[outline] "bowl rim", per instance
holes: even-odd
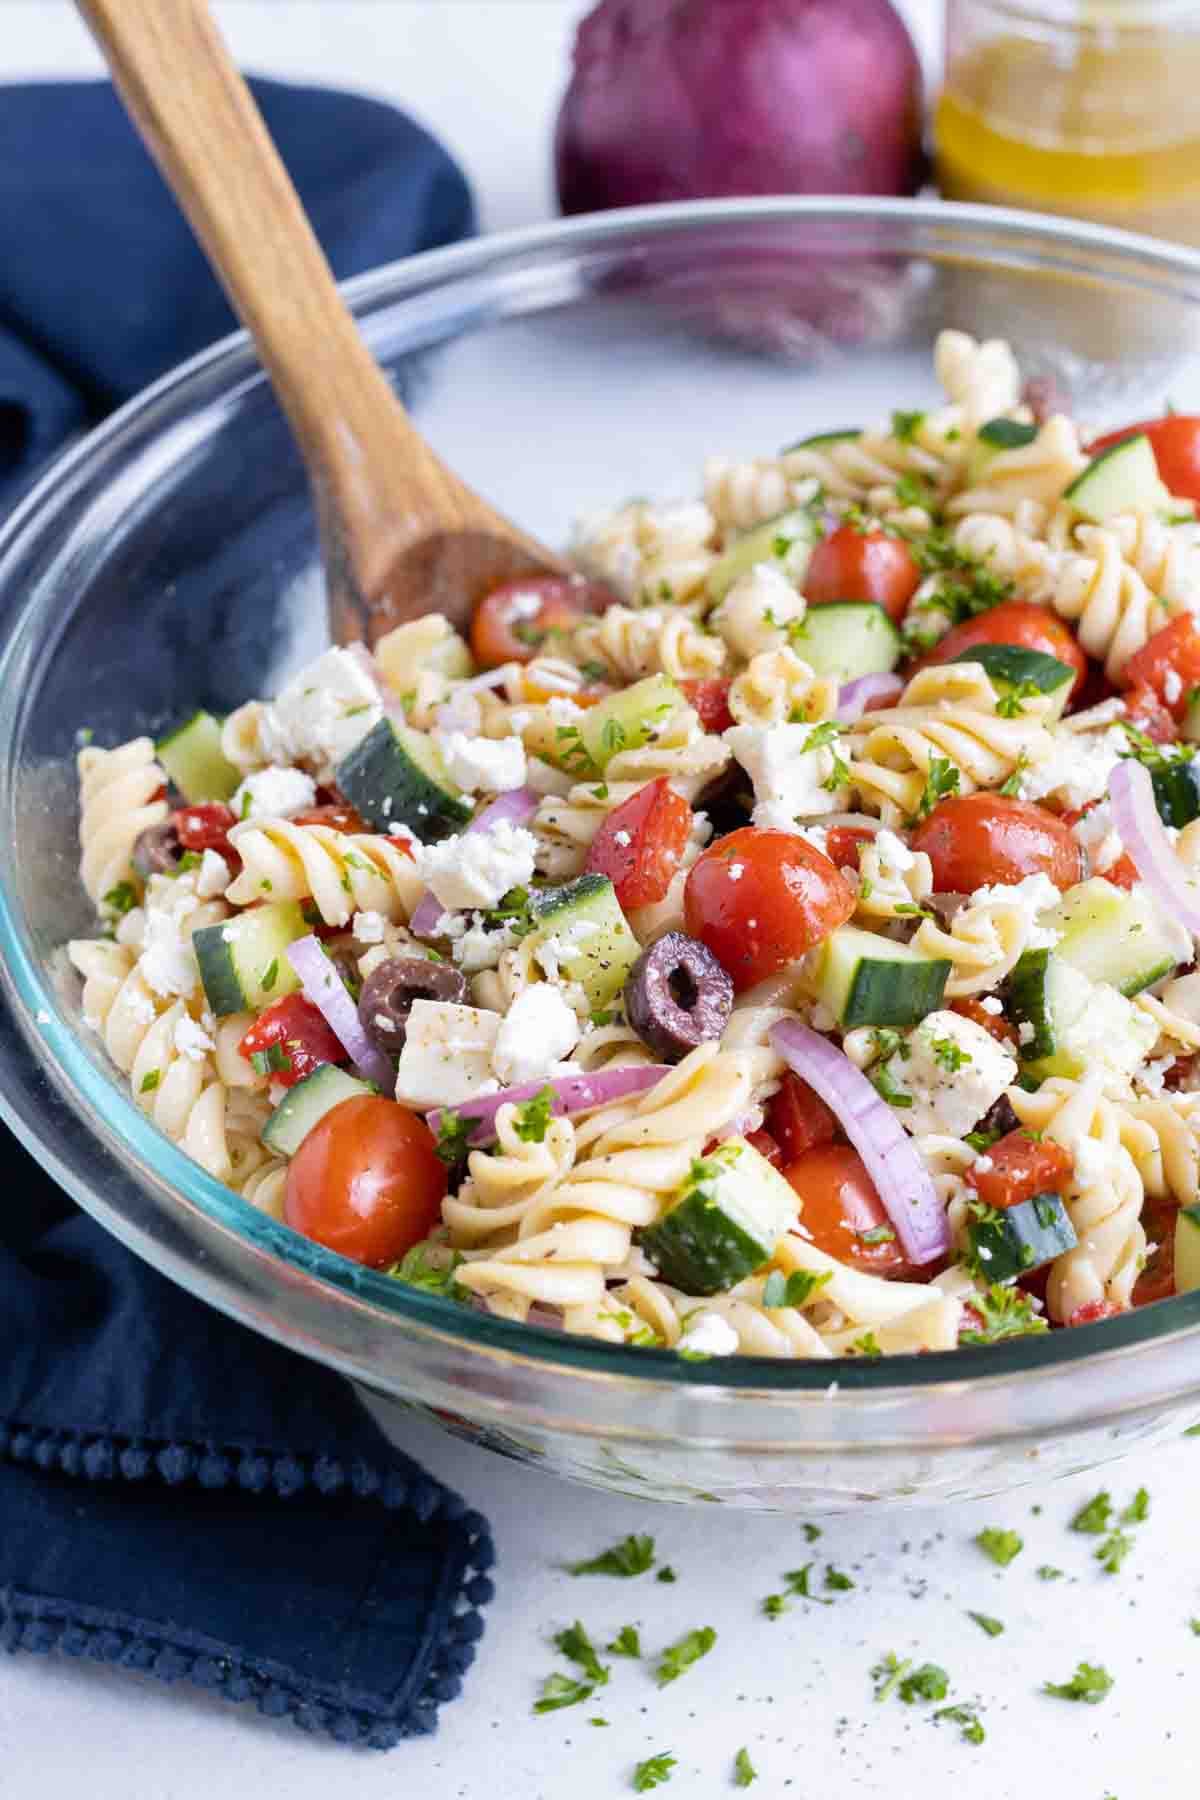
[[[423,1337],[572,1375],[630,1379],[645,1387],[824,1398],[833,1389],[878,1397],[946,1387],[972,1391],[1020,1376],[1034,1378],[1200,1333],[1200,1291],[1075,1329],[962,1350],[828,1362],[744,1356],[721,1359],[718,1372],[669,1350],[635,1348],[495,1318],[364,1268],[297,1235],[210,1176],[154,1128],[119,1084],[89,1056],[20,940],[7,896],[0,887],[0,981],[35,1061],[102,1149],[109,1138],[135,1163],[142,1188],[168,1186],[205,1230],[229,1237],[367,1309],[380,1322],[415,1326]],[[1021,210],[938,201],[779,196],[758,199],[686,202],[617,210],[531,226],[420,254],[366,272],[341,285],[348,303],[359,314],[548,251],[619,246],[622,241],[715,226],[777,221],[892,221],[944,231],[948,245],[965,231],[987,231],[1003,241],[1032,240],[1039,249],[1092,250],[1136,260],[1144,273],[1194,279],[1200,309],[1200,252],[1143,235]],[[0,586],[27,533],[45,528],[56,506],[68,506],[75,475],[99,467],[130,431],[155,425],[154,414],[168,409],[177,423],[211,375],[223,376],[223,398],[247,371],[266,381],[246,331],[234,331],[166,373],[49,463],[0,528]],[[147,1235],[77,1178],[0,1084],[0,1117],[77,1200],[144,1257]],[[232,1275],[202,1269],[195,1253],[189,1262],[161,1253],[149,1259],[213,1304],[262,1332],[261,1310],[248,1305]],[[32,594],[9,612],[0,631],[0,683],[38,598]],[[118,1130],[98,1128],[115,1115]]]

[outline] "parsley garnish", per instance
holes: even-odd
[[[600,1663],[596,1650],[581,1622],[576,1620],[573,1625],[557,1634],[554,1640],[555,1646],[563,1655],[583,1669],[585,1677],[595,1686],[607,1685],[610,1677],[610,1670]]]
[[[758,1773],[751,1760],[747,1748],[742,1746],[737,1752],[734,1761],[734,1786],[741,1789],[748,1788],[758,1777]]]
[[[892,433],[900,443],[912,443],[926,416],[925,411],[908,411],[894,410],[891,415]]]
[[[960,785],[960,771],[948,758],[933,756],[930,761],[923,792],[916,811],[908,821],[909,826],[914,826],[929,816],[940,800],[957,793]]]
[[[831,1565],[826,1565],[824,1584],[828,1589],[836,1591],[848,1591],[854,1589],[856,1584],[851,1578]]]
[[[1126,1533],[1120,1530],[1113,1530],[1096,1549],[1095,1556],[1105,1571],[1110,1574],[1118,1574],[1126,1557],[1133,1548],[1133,1539]]]
[[[1101,1535],[1109,1530],[1112,1505],[1108,1491],[1102,1491],[1078,1510],[1070,1522],[1070,1530],[1086,1534]]]
[[[521,1141],[543,1143],[553,1115],[555,1091],[548,1083],[539,1093],[516,1107],[513,1118],[513,1129]]]
[[[878,1702],[882,1702],[890,1696],[911,1667],[911,1659],[900,1661],[892,1652],[884,1654],[879,1663],[873,1666],[870,1673],[875,1685],[874,1699]]]
[[[895,498],[901,507],[909,506],[930,508],[933,498],[933,490],[930,483],[923,477],[913,473],[907,472],[900,475],[894,483]]]
[[[1120,1514],[1121,1524],[1131,1524],[1143,1522],[1148,1517],[1150,1505],[1150,1498],[1147,1490],[1143,1486],[1137,1490],[1132,1502]]]
[[[996,1563],[1006,1568],[1024,1548],[1023,1540],[1016,1531],[996,1528],[985,1528],[978,1533],[974,1540],[978,1547]]]
[[[962,1736],[965,1741],[977,1745],[984,1743],[986,1734],[977,1714],[972,1708],[962,1705],[953,1705],[938,1710],[933,1716],[935,1724],[945,1720],[960,1724],[962,1728]]]
[[[994,1617],[978,1611],[968,1610],[967,1616],[971,1619],[990,1637],[995,1637],[1001,1635],[1005,1628],[1002,1622]]]
[[[1064,1574],[1063,1570],[1054,1566],[1042,1564],[1036,1569],[1036,1576],[1043,1581],[1050,1581],[1061,1579]]]
[[[1045,1319],[1034,1313],[1030,1297],[1014,1287],[992,1284],[985,1291],[972,1295],[967,1305],[980,1321],[979,1328],[960,1332],[960,1343],[980,1345],[1019,1335],[1033,1335],[1045,1333],[1049,1328]]]
[[[659,1582],[665,1584],[673,1584],[678,1580],[675,1570],[669,1565],[664,1565],[658,1570],[655,1578]]]
[[[159,1085],[161,1077],[161,1071],[156,1068],[147,1072],[142,1079],[139,1092],[144,1093],[154,1091]]]
[[[983,1154],[1005,1134],[999,1127],[992,1129],[978,1129],[966,1134],[963,1141],[979,1154]]]
[[[641,1793],[649,1791],[669,1781],[671,1772],[677,1765],[677,1760],[671,1753],[660,1753],[636,1764],[632,1784],[634,1792]]]
[[[260,984],[264,992],[269,992],[275,985],[278,977],[279,967],[279,961],[276,957],[268,966],[260,978]]]
[[[618,719],[610,718],[603,725],[600,740],[606,759],[617,753],[626,743],[627,735],[624,727]]]
[[[930,1040],[932,1052],[938,1064],[949,1072],[956,1072],[961,1068],[971,1063],[972,1059],[969,1053],[964,1052],[951,1038],[934,1038]]]
[[[865,1232],[856,1233],[860,1243],[869,1246],[895,1241],[896,1233],[890,1225],[880,1224]]]
[[[129,912],[137,903],[137,895],[133,886],[128,881],[120,881],[103,896],[103,906],[118,916],[122,916]]]
[[[633,1625],[626,1625],[621,1628],[614,1639],[605,1647],[610,1654],[638,1658],[642,1655],[639,1633]]]
[[[788,1603],[786,1597],[780,1593],[767,1595],[762,1602],[762,1610],[769,1619],[774,1620],[788,1610]]]
[[[1022,750],[1011,773],[1001,785],[997,791],[1005,797],[1015,797],[1019,795],[1022,778],[1029,766],[1029,760],[1026,752]]]
[[[426,1245],[418,1245],[410,1249],[400,1261],[387,1270],[389,1276],[426,1291],[441,1294],[445,1297],[457,1301],[467,1301],[470,1293],[455,1280],[455,1273],[465,1259],[457,1252],[450,1253],[448,1261],[443,1264],[432,1262]]]
[[[655,1678],[659,1687],[664,1687],[675,1681],[714,1647],[717,1635],[714,1628],[706,1626],[689,1632],[664,1651],[655,1673]]]
[[[1046,1694],[1063,1699],[1091,1705],[1098,1704],[1106,1698],[1114,1684],[1113,1679],[1103,1667],[1080,1661],[1071,1680],[1064,1683],[1045,1682],[1043,1690]]]
[[[590,1575],[603,1575],[632,1578],[653,1568],[655,1557],[655,1539],[649,1535],[632,1534],[594,1558],[568,1566],[567,1572],[575,1576]]]
[[[275,1072],[289,1072],[292,1068],[292,1060],[287,1054],[282,1043],[277,1042],[271,1044],[264,1049],[252,1052],[250,1060],[252,1068],[259,1075],[266,1076]]]
[[[941,1666],[926,1662],[900,1679],[898,1685],[899,1698],[906,1704],[912,1704],[919,1700],[928,1702],[945,1698],[949,1685],[949,1676]]]
[[[533,1705],[533,1712],[540,1715],[581,1703],[590,1698],[594,1691],[593,1684],[555,1671],[544,1679],[541,1697]]]
[[[1162,745],[1154,742],[1150,737],[1127,721],[1118,721],[1127,738],[1130,748],[1121,754],[1124,759],[1138,761],[1151,771],[1160,771],[1178,763],[1192,761],[1195,755],[1195,746],[1188,744],[1174,744]]]
[[[1032,680],[1023,680],[1010,688],[998,697],[996,703],[996,714],[1004,718],[1016,718],[1024,715],[1025,709],[1023,703],[1026,699],[1039,697],[1042,690]]]
[[[890,1065],[892,1059],[908,1060],[911,1055],[911,1048],[907,1039],[895,1030],[884,1028],[873,1031],[873,1040],[878,1059],[868,1072],[868,1078],[882,1098],[896,1108],[912,1108],[914,1098],[896,1083]]]
[[[440,1113],[436,1149],[436,1155],[451,1169],[466,1157],[470,1144],[470,1139],[477,1125],[477,1120],[462,1116],[450,1108],[443,1108]]]
[[[854,1341],[849,1348],[848,1354],[862,1356],[872,1359],[880,1358],[884,1354],[874,1331],[868,1331]]]
[[[1189,1619],[1189,1627],[1194,1636],[1200,1637],[1200,1617],[1193,1617]]]
[[[187,850],[181,856],[171,873],[176,878],[181,875],[200,867],[203,859],[199,852]],[[271,884],[268,880],[261,884],[269,888]]]
[[[823,1534],[822,1528],[811,1523],[805,1523],[802,1528],[806,1541],[810,1543],[816,1542]]]
[[[764,1284],[761,1303],[764,1307],[772,1309],[804,1307],[816,1292],[832,1278],[829,1272],[814,1274],[804,1270],[797,1270],[785,1277],[781,1271],[775,1270],[768,1275]]]

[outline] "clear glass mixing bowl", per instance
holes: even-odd
[[[76,877],[75,732],[89,725],[101,744],[160,728],[198,704],[224,710],[272,685],[323,642],[321,586],[303,472],[254,354],[238,336],[167,378],[56,463],[0,535],[0,954],[9,1016],[0,1035],[0,1112],[45,1167],[97,1218],[172,1278],[256,1329],[347,1374],[397,1439],[414,1405],[480,1442],[586,1482],[667,1499],[795,1511],[972,1497],[1101,1462],[1200,1419],[1200,1292],[1084,1329],[952,1355],[832,1364],[741,1359],[697,1364],[517,1326],[465,1310],[338,1259],[255,1211],[188,1161],[140,1115],[79,1017],[78,988],[59,947],[90,924]],[[1058,374],[1088,418],[1135,416],[1199,398],[1200,255],[1082,225],[933,203],[780,200],[654,209],[572,222],[442,252],[359,279],[348,290],[367,337],[436,447],[491,499],[549,541],[564,538],[573,516],[642,493],[688,492],[706,450],[759,454],[800,436],[932,400],[929,345],[939,323],[1012,338],[1029,369]]]

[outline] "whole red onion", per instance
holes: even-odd
[[[906,27],[888,0],[601,0],[578,28],[573,76],[560,111],[556,136],[557,180],[562,211],[572,213],[675,199],[794,193],[901,195],[916,191],[924,175],[920,62]]]

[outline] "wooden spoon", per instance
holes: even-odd
[[[561,560],[493,509],[442,463],[416,429],[360,336],[248,88],[231,60],[204,0],[77,0],[108,61],[116,87],[258,348],[306,463],[319,524],[334,642],[374,641],[397,623],[433,611],[464,627],[482,595],[509,578],[565,570]]]

